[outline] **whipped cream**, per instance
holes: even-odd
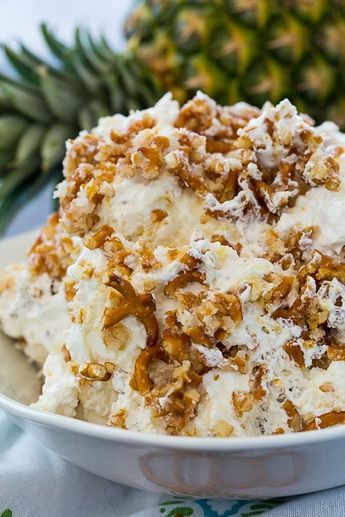
[[[222,108],[201,92],[181,109],[168,93],[151,109],[102,118],[96,128],[67,143],[64,180],[54,193],[61,201],[59,216],[43,233],[35,252],[35,269],[25,264],[14,267],[0,277],[0,322],[5,333],[24,342],[28,356],[43,364],[44,387],[35,408],[110,426],[144,432],[206,436],[250,436],[298,431],[316,423],[321,414],[345,411],[343,345],[345,333],[345,287],[342,281],[342,250],[345,243],[345,163],[341,151],[345,138],[331,122],[315,128],[287,99],[274,106],[267,102],[261,111],[244,103]],[[302,274],[315,249],[326,255],[326,268],[319,270],[315,259],[306,278]],[[315,227],[312,236],[293,237],[307,226]],[[63,268],[50,268],[60,260]],[[329,360],[329,350],[338,359]]]
[[[311,189],[304,195],[298,197],[295,206],[283,213],[278,222],[276,228],[280,235],[299,228],[302,229],[307,226],[316,226],[313,238],[313,246],[321,252],[328,254],[339,254],[345,244],[345,226],[343,223],[345,216],[345,184],[343,179],[339,190],[335,191],[328,190],[323,187],[316,187]]]

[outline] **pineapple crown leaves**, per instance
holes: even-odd
[[[80,130],[93,128],[100,117],[117,112],[127,114],[130,109],[141,109],[151,105],[162,95],[159,86],[136,57],[115,52],[104,36],[94,39],[86,28],[78,27],[75,31],[71,46],[59,40],[54,33],[45,23],[40,28],[42,36],[52,58],[48,63],[21,43],[15,49],[3,44],[2,49],[11,68],[11,75],[0,74],[0,234],[16,210],[53,178],[55,182],[61,178],[61,164],[65,151],[65,141],[76,136]]]

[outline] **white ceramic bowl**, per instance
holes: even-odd
[[[34,436],[38,442],[67,460],[89,471],[116,482],[146,490],[204,497],[223,497],[264,498],[299,494],[334,487],[345,483],[345,426],[296,434],[249,438],[199,438],[158,436],[105,427],[56,415],[39,413],[26,405],[36,399],[41,387],[34,368],[5,336],[0,336],[0,406],[17,425]],[[32,241],[32,233],[0,243],[0,268],[7,263],[23,258],[25,247]]]

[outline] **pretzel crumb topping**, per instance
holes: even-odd
[[[345,357],[345,249],[322,245],[324,227],[299,221],[289,226],[289,220],[323,188],[327,196],[342,195],[341,156],[344,150],[305,116],[300,116],[288,100],[273,106],[267,103],[262,110],[242,103],[224,108],[200,92],[183,106],[137,112],[126,118],[104,119],[97,130],[83,133],[67,143],[63,182],[58,188],[60,211],[52,215],[29,251],[30,274],[38,283],[29,295],[39,305],[46,295],[39,283],[41,275],[51,280],[50,296],[64,294],[72,324],[99,334],[99,348],[84,365],[75,363],[66,345],[58,344],[62,357],[83,388],[113,390],[133,397],[133,404],[144,405],[151,410],[152,426],[171,434],[198,435],[205,412],[209,413],[209,434],[226,438],[249,430],[272,435],[326,428],[345,423],[345,405],[330,371],[341,371]],[[107,425],[130,429],[132,416],[119,395],[112,407]],[[311,383],[313,410],[306,411],[294,394],[299,378]],[[219,410],[218,389],[223,378],[229,388],[225,397],[233,423]],[[0,296],[16,290],[16,276],[1,278]],[[100,288],[101,309],[89,298],[90,289]],[[125,388],[114,387],[124,379]],[[275,411],[272,422],[266,415]]]

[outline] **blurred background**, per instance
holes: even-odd
[[[274,103],[285,97],[290,98],[300,110],[312,116],[317,123],[326,119],[334,120],[342,128],[345,124],[345,0],[136,0],[81,2],[74,0],[47,1],[35,0],[0,0],[0,39],[4,43],[0,63],[0,234],[11,235],[41,225],[53,208],[50,198],[54,186],[60,179],[65,140],[76,135],[82,129],[90,129],[100,116],[117,112],[127,114],[130,109],[141,109],[152,105],[165,91],[170,90],[180,102],[185,102],[199,88],[222,104],[231,104],[243,99],[260,107],[267,99]]]

